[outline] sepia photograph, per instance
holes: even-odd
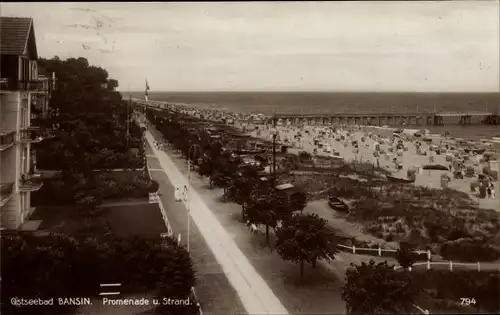
[[[0,315],[171,315],[500,314],[500,1],[458,1],[354,1],[128,2],[1,2],[0,11]]]

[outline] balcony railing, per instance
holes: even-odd
[[[41,174],[37,173],[33,173],[31,174],[22,174],[20,179],[19,186],[19,190],[22,192],[30,192],[37,191],[43,186],[43,182],[41,178]]]
[[[20,131],[20,141],[24,143],[37,143],[42,141],[44,137],[44,133],[41,131],[39,127],[35,126],[31,126],[27,128]]]
[[[12,196],[12,195],[14,188],[14,183],[12,182],[8,182],[10,183],[0,183],[0,206],[2,206],[6,204],[10,199]]]
[[[8,148],[14,145],[15,143],[15,131],[1,132],[0,130],[0,151],[6,150]]]
[[[16,78],[0,78],[0,90],[5,91],[23,91],[38,92],[36,91],[44,92],[48,89],[47,80],[19,80]]]

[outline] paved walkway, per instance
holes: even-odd
[[[203,315],[232,314],[237,314],[242,315],[246,313],[237,293],[231,285],[222,268],[215,257],[196,225],[192,222],[189,233],[190,254],[196,273],[197,282],[195,286],[197,297],[203,309]],[[164,171],[159,172],[151,172],[151,177],[159,183],[159,197],[162,203],[170,225],[175,237],[181,236],[181,243],[187,248],[187,237],[188,233],[187,224],[188,219],[186,207],[181,203],[175,201],[174,194],[175,187],[169,180]],[[148,164],[159,164],[158,160],[153,153],[148,159]],[[149,154],[152,150],[147,144],[146,150]]]
[[[205,239],[209,247],[214,254],[218,262],[222,267],[230,282],[237,292],[246,310],[250,314],[288,314],[288,312],[261,276],[256,271],[214,215],[202,200],[195,189],[191,189],[190,196],[190,206],[192,220],[196,225]],[[171,159],[165,153],[154,148],[153,143],[154,139],[150,132],[146,131],[146,138],[154,153],[157,157],[161,166],[164,170],[170,181],[177,187],[182,187],[188,184],[186,179],[181,173]]]

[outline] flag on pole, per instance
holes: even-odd
[[[145,85],[146,85],[145,88],[145,96],[144,96],[147,103],[148,99],[148,92],[150,89],[149,85],[148,84],[147,80],[146,78]]]

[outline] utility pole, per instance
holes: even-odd
[[[131,99],[130,86],[128,86],[129,94],[129,100],[127,104],[127,110],[126,133],[126,143],[127,149],[129,146],[129,129],[130,119],[130,115],[129,110],[130,112]]]

